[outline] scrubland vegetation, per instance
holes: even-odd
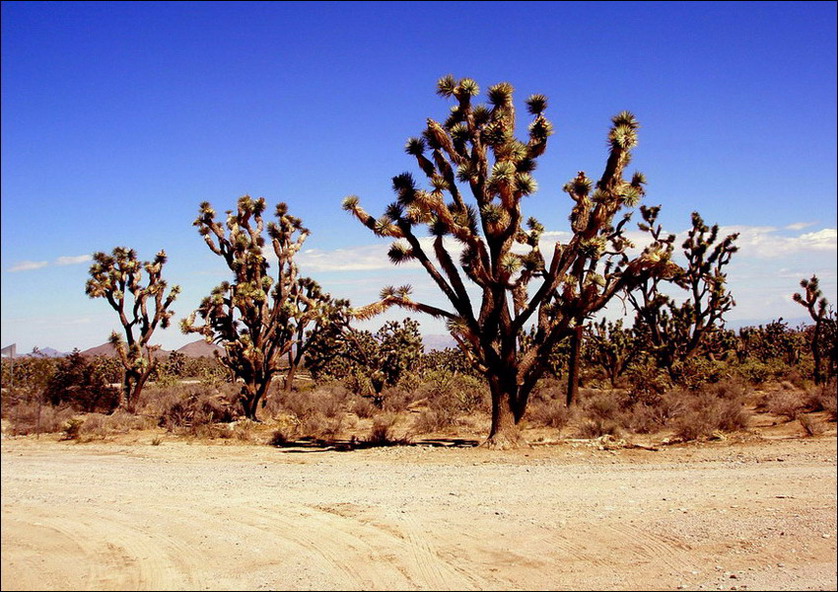
[[[490,419],[490,393],[484,379],[470,370],[462,353],[453,349],[422,353],[416,344],[394,381],[376,392],[370,377],[386,366],[367,367],[354,358],[337,353],[327,366],[300,373],[289,391],[280,382],[273,385],[255,421],[245,417],[238,396],[240,388],[225,368],[212,358],[189,359],[176,354],[159,364],[152,380],[143,391],[133,413],[119,407],[120,390],[109,384],[119,382],[120,366],[118,359],[103,357],[89,359],[75,353],[65,358],[22,357],[12,362],[3,360],[4,386],[2,407],[8,435],[60,433],[64,439],[81,441],[104,440],[131,432],[149,432],[153,444],[170,439],[227,440],[280,446],[329,445],[347,448],[369,445],[405,444],[430,440],[481,442]],[[567,406],[567,381],[560,362],[557,372],[541,379],[533,391],[522,433],[531,444],[607,436],[626,441],[679,442],[724,437],[725,433],[748,431],[755,416],[793,425],[800,436],[817,436],[836,422],[836,385],[834,372],[821,384],[814,384],[812,359],[803,346],[810,328],[790,329],[780,321],[767,326],[746,328],[727,336],[738,347],[719,360],[698,358],[681,368],[674,379],[641,355],[617,377],[602,363],[593,340],[585,340],[578,401]]]
[[[722,236],[695,211],[681,248],[659,222],[660,206],[640,205],[647,181],[643,173],[628,171],[640,124],[628,110],[614,116],[606,136],[608,155],[598,180],[581,171],[562,188],[569,198],[570,238],[565,242],[543,242],[544,225],[523,213],[523,203],[538,190],[533,174],[555,128],[546,116],[548,98],[535,93],[525,101],[530,119],[525,140],[517,139],[513,87],[504,82],[489,87],[485,105],[472,103],[481,92],[475,80],[445,76],[437,82],[437,94],[454,102],[442,124],[430,118],[420,135],[409,139],[404,149],[428,180],[425,190],[409,171],[391,178],[396,198],[378,219],[364,211],[357,196],[345,197],[342,207],[378,237],[394,240],[388,252],[393,265],[415,260],[442,295],[444,304],[414,301],[412,286],[383,287],[378,301],[358,306],[327,293],[299,270],[295,258],[310,232],[283,202],[274,207],[274,221],[266,221],[267,200],[243,195],[222,223],[210,202],[201,203],[193,226],[231,275],[180,322],[183,333],[195,333],[223,348],[217,358],[198,361],[174,354],[162,361],[152,340],[155,328],[168,326],[179,289],[163,279],[164,250],[145,263],[127,246],[95,254],[85,293],[109,301],[125,331],[110,337],[118,357],[88,360],[76,353],[58,361],[35,356],[3,364],[3,414],[13,435],[62,431],[67,439],[105,438],[114,433],[151,428],[176,436],[264,441],[276,445],[309,442],[347,446],[395,444],[430,436],[483,442],[494,448],[516,447],[526,441],[658,434],[672,441],[692,441],[747,428],[754,414],[768,414],[784,422],[798,421],[802,433],[815,436],[836,418],[836,315],[821,293],[816,275],[801,281],[802,292],[788,295],[807,310],[814,324],[793,329],[781,320],[735,332],[725,329],[724,315],[736,304],[727,286],[726,268],[737,251],[737,234]],[[418,323],[410,318],[386,323],[375,334],[356,325],[393,307],[442,319],[459,348],[423,353]],[[596,319],[615,298],[631,306],[632,325]],[[642,219],[636,226],[648,243],[636,247],[625,233],[637,205]]]

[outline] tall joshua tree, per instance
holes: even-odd
[[[532,174],[554,128],[544,114],[548,100],[542,95],[533,95],[525,102],[532,117],[525,142],[515,137],[516,116],[511,85],[503,82],[488,88],[488,105],[472,103],[480,91],[476,82],[468,78],[457,81],[450,75],[438,80],[438,94],[456,101],[444,123],[429,119],[422,135],[407,141],[406,152],[415,158],[431,188],[420,189],[410,172],[392,178],[396,199],[378,220],[362,209],[356,196],[346,197],[343,206],[378,236],[396,238],[388,254],[394,264],[417,260],[449,302],[445,308],[412,300],[410,287],[386,288],[377,302],[357,312],[360,316],[376,314],[393,305],[446,319],[450,332],[475,367],[488,378],[492,397],[492,423],[487,445],[494,447],[515,446],[519,440],[518,422],[523,418],[531,390],[547,368],[548,359],[555,346],[619,292],[630,289],[648,277],[670,273],[671,237],[653,242],[638,257],[630,258],[626,251],[631,245],[622,232],[631,215],[614,218],[626,206],[634,206],[643,194],[644,176],[636,172],[627,182],[623,175],[637,140],[638,121],[627,111],[614,116],[608,138],[609,153],[602,176],[596,182],[581,172],[563,188],[572,201],[570,241],[547,246],[553,251],[545,257],[541,250],[543,227],[536,219],[523,217],[522,200],[537,191]],[[429,228],[432,239],[420,239],[416,231],[421,227]],[[531,337],[524,339],[525,327],[535,324]],[[466,281],[474,285],[471,293],[466,287]]]
[[[86,284],[86,294],[92,298],[104,297],[118,315],[125,334],[125,339],[115,331],[110,335],[110,342],[114,346],[124,371],[120,405],[133,413],[143,387],[157,364],[154,354],[161,346],[148,343],[158,325],[165,329],[169,326],[171,317],[175,312],[168,309],[180,292],[180,286],[173,286],[166,295],[167,282],[162,278],[162,269],[167,260],[165,251],[160,251],[152,262],[139,261],[135,250],[124,247],[115,247],[111,255],[101,252],[93,253],[94,262],[89,270],[90,276]]]
[[[672,374],[677,368],[677,363],[699,353],[709,353],[710,336],[720,330],[724,316],[736,303],[727,288],[727,276],[723,271],[739,248],[734,245],[738,232],[720,239],[718,225],[708,227],[698,213],[694,212],[691,219],[692,226],[682,247],[688,265],[675,273],[671,280],[688,293],[687,299],[681,305],[660,290],[662,278],[650,277],[639,284],[638,289],[627,296],[637,313],[635,326],[646,341],[658,363]],[[652,224],[641,227],[657,239],[662,233],[661,226]]]
[[[281,359],[286,355],[294,362],[294,347],[301,347],[306,327],[314,327],[323,319],[329,299],[311,279],[298,277],[298,270],[294,257],[309,234],[299,218],[289,215],[286,203],[277,204],[275,212],[277,222],[269,222],[267,230],[272,250],[277,259],[275,275],[271,275],[265,246],[263,214],[266,206],[264,198],[254,199],[244,195],[238,201],[237,211],[227,211],[226,225],[216,220],[216,213],[207,201],[200,205],[199,215],[194,223],[212,252],[222,257],[233,274],[233,281],[220,284],[180,326],[185,333],[200,333],[209,342],[219,343],[225,349],[219,360],[242,381],[240,398],[245,417],[255,420],[259,402],[264,400],[273,379],[280,371]],[[200,316],[204,324],[196,324],[196,316]]]
[[[827,319],[827,308],[828,304],[819,286],[819,280],[815,274],[810,280],[804,279],[799,283],[804,293],[793,293],[793,300],[806,308],[815,324],[810,339],[810,347],[813,355],[814,365],[814,378],[816,385],[825,382],[824,372],[822,368],[823,352],[829,349],[822,344],[822,340]],[[834,352],[834,343],[830,345]]]

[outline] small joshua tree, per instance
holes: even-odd
[[[385,387],[395,386],[407,373],[418,365],[422,357],[423,347],[418,322],[409,318],[400,321],[388,321],[375,333],[359,330],[350,326],[351,315],[345,315],[342,322],[333,322],[328,330],[320,332],[311,340],[307,363],[314,376],[328,374],[334,377],[359,376],[367,387],[367,392],[359,393],[368,396],[377,407],[383,407]]]
[[[162,269],[167,260],[165,252],[161,250],[151,262],[140,262],[134,249],[116,246],[111,255],[101,252],[93,253],[94,262],[89,271],[91,277],[86,284],[86,294],[92,298],[104,297],[118,315],[125,334],[125,338],[115,331],[110,335],[110,342],[114,346],[124,370],[124,374],[120,405],[133,413],[143,387],[157,365],[155,353],[161,346],[149,344],[151,337],[158,325],[165,329],[169,326],[171,317],[175,312],[168,310],[180,291],[180,286],[174,286],[166,293],[167,283],[162,277]]]
[[[834,315],[829,315],[827,311],[828,303],[826,299],[822,294],[817,276],[813,275],[810,280],[804,279],[799,283],[804,293],[793,293],[793,300],[806,308],[815,324],[809,340],[814,362],[814,379],[816,384],[823,384],[826,380],[823,370],[823,363],[824,353],[834,361],[836,349],[834,328],[830,331],[827,323],[831,320],[834,327]],[[831,339],[832,343],[828,343]]]
[[[286,203],[277,204],[275,213],[278,222],[270,222],[267,229],[272,250],[277,259],[275,275],[271,276],[265,246],[263,214],[266,206],[264,198],[254,200],[249,195],[239,198],[237,211],[228,211],[226,225],[215,220],[216,213],[208,202],[204,202],[194,223],[212,251],[223,258],[233,274],[233,281],[220,284],[180,326],[185,333],[200,333],[209,342],[219,343],[225,349],[219,360],[243,382],[240,395],[244,416],[255,421],[259,401],[263,402],[274,377],[280,372],[282,358],[289,355],[293,363],[295,347],[303,347],[301,340],[308,327],[314,327],[323,320],[328,298],[312,280],[298,277],[298,269],[293,259],[310,233],[299,219],[290,215]],[[202,325],[196,325],[196,315],[205,321]]]
[[[630,329],[623,328],[623,319],[612,322],[603,319],[598,323],[590,325],[586,333],[588,357],[595,363],[601,366],[608,376],[612,387],[616,387],[618,379],[638,356],[640,352],[634,332]]]
[[[651,353],[658,361],[659,366],[674,374],[682,361],[700,352],[705,354],[710,342],[710,335],[719,330],[723,322],[723,315],[736,304],[727,288],[727,279],[723,269],[738,249],[734,244],[739,234],[732,234],[719,241],[719,226],[708,227],[695,211],[692,215],[692,226],[682,247],[688,266],[675,273],[669,280],[688,292],[688,298],[680,305],[660,290],[663,277],[649,277],[639,285],[637,290],[627,295],[637,313],[635,327],[647,343]],[[659,225],[648,224],[641,227],[657,240],[662,231]],[[650,209],[641,207],[644,212]]]
[[[634,259],[626,254],[631,244],[623,234],[630,214],[614,218],[626,206],[635,206],[644,193],[645,178],[638,172],[625,181],[623,175],[637,141],[638,122],[630,112],[614,116],[608,138],[609,153],[603,174],[596,182],[581,172],[563,188],[572,201],[571,221],[572,237],[566,242],[548,246],[552,253],[542,253],[543,226],[534,218],[524,218],[522,201],[537,190],[532,174],[554,128],[544,114],[548,100],[542,95],[532,95],[526,102],[531,119],[526,140],[516,139],[512,85],[503,82],[488,88],[489,106],[472,102],[480,92],[476,81],[467,78],[457,81],[450,75],[438,80],[437,93],[456,102],[443,124],[429,118],[422,136],[408,140],[406,148],[428,180],[430,190],[420,189],[410,172],[392,178],[396,199],[377,220],[361,207],[357,196],[346,197],[343,207],[378,236],[396,239],[388,254],[394,264],[417,260],[449,302],[444,308],[412,300],[410,287],[384,289],[381,300],[357,312],[362,316],[376,314],[393,305],[419,311],[447,320],[448,329],[477,370],[487,377],[492,397],[492,422],[487,445],[494,447],[516,446],[520,437],[517,425],[524,416],[531,390],[547,368],[548,359],[557,344],[574,333],[576,327],[605,306],[612,297],[651,276],[666,275],[670,267],[671,239],[656,240]],[[417,228],[429,228],[432,240],[419,239]],[[535,326],[531,339],[521,340],[531,325]],[[469,292],[465,282],[473,284],[476,290]]]

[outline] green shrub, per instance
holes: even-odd
[[[725,377],[729,369],[725,363],[697,356],[689,358],[682,362],[676,362],[673,366],[673,373],[677,383],[691,390],[698,390],[703,386],[708,384],[717,383]]]
[[[59,361],[54,373],[50,378],[46,386],[45,393],[46,400],[54,406],[68,404],[83,412],[90,412],[111,413],[119,404],[120,399],[119,390],[108,385],[100,370],[77,351]]]

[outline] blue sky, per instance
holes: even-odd
[[[547,114],[557,128],[535,174],[540,190],[525,206],[553,232],[567,231],[570,202],[560,187],[582,169],[597,177],[605,163],[605,137],[611,115],[627,108],[642,122],[633,165],[649,179],[645,204],[662,204],[662,223],[672,232],[684,232],[695,209],[709,222],[743,234],[728,275],[737,306],[727,317],[730,323],[801,317],[805,311],[790,299],[802,278],[817,274],[831,303],[836,304],[836,8],[834,2],[594,2],[396,2],[352,3],[2,2],[2,346],[17,342],[19,352],[49,346],[64,351],[101,344],[118,324],[107,303],[84,296],[90,254],[125,244],[149,259],[162,247],[170,255],[164,276],[184,289],[174,308],[178,321],[228,274],[191,225],[203,199],[223,212],[245,194],[287,203],[313,232],[299,261],[302,273],[316,278],[331,293],[360,304],[373,300],[382,285],[411,283],[429,299],[437,297],[419,269],[391,267],[385,255],[388,242],[376,238],[339,208],[344,196],[357,193],[368,210],[378,215],[391,200],[390,177],[416,167],[402,149],[405,140],[423,130],[425,118],[445,119],[449,104],[435,95],[435,80],[446,74],[473,78],[484,88],[504,80],[515,86],[518,106],[533,92],[550,97]],[[193,340],[174,325],[156,339],[168,350]],[[426,333],[441,333],[441,327],[421,318]]]

